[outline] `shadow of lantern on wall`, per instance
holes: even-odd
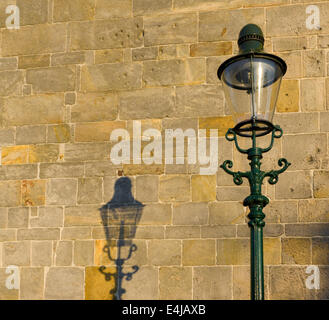
[[[106,204],[100,208],[100,212],[105,232],[107,243],[102,250],[107,253],[109,260],[114,262],[116,267],[116,272],[113,273],[105,271],[106,267],[102,265],[99,269],[102,274],[104,274],[106,281],[110,281],[113,277],[115,280],[115,287],[109,292],[114,295],[114,300],[121,300],[122,296],[126,291],[126,290],[122,288],[122,281],[124,280],[130,281],[132,277],[140,268],[136,265],[132,266],[132,272],[123,272],[123,266],[126,261],[130,259],[132,255],[137,249],[136,244],[133,244],[132,240],[135,236],[137,225],[141,218],[144,205],[140,202],[134,199],[131,189],[132,188],[131,181],[128,177],[123,177],[116,180],[113,198]],[[117,248],[115,257],[111,252],[111,248]]]

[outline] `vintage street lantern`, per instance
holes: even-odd
[[[261,194],[261,188],[264,178],[268,176],[270,185],[278,182],[278,175],[285,171],[290,164],[286,159],[282,158],[277,161],[281,169],[265,172],[260,170],[262,155],[272,149],[275,138],[280,138],[284,132],[279,126],[271,124],[280,87],[281,80],[287,69],[286,64],[282,59],[274,55],[263,52],[264,37],[260,28],[253,24],[248,24],[240,31],[238,43],[240,51],[238,55],[227,60],[218,69],[218,77],[222,82],[227,103],[231,110],[236,124],[234,128],[227,130],[226,139],[234,142],[237,149],[240,153],[247,154],[250,161],[251,170],[247,172],[234,172],[229,169],[233,166],[233,161],[227,160],[220,166],[233,177],[234,184],[240,185],[244,182],[242,178],[248,178],[251,193],[244,201],[244,206],[248,206],[250,210],[248,217],[250,220],[248,224],[251,231],[251,298],[255,300],[264,300],[263,248],[263,231],[265,215],[262,210],[269,202],[268,198]],[[256,138],[271,133],[271,144],[266,148],[257,147]],[[252,143],[250,149],[243,149],[238,145],[238,136],[251,138]]]

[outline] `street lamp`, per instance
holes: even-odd
[[[278,159],[278,164],[282,169],[265,172],[260,169],[262,154],[272,149],[275,138],[280,138],[284,131],[277,125],[273,125],[272,121],[280,86],[281,80],[287,69],[286,64],[281,58],[263,51],[264,38],[261,30],[257,25],[249,24],[241,29],[238,42],[240,53],[220,65],[217,74],[223,85],[226,100],[236,123],[235,127],[228,130],[225,137],[229,141],[234,141],[236,148],[241,153],[249,156],[251,170],[247,172],[234,172],[229,169],[233,166],[233,161],[227,160],[220,166],[224,171],[233,176],[233,180],[236,185],[241,185],[244,178],[248,178],[251,194],[244,200],[243,205],[249,207],[250,211],[248,215],[251,234],[251,300],[264,300],[263,249],[263,231],[265,214],[262,209],[269,203],[269,199],[261,194],[261,186],[264,178],[268,177],[269,184],[276,184],[278,180],[278,175],[285,171],[290,164],[285,158]],[[271,133],[271,142],[267,148],[257,147],[256,141],[258,137],[267,135]],[[237,136],[252,138],[252,146],[248,149],[243,149],[239,146]]]

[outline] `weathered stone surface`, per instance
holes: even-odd
[[[232,292],[233,288],[232,279],[232,268],[227,266],[223,266],[219,267],[195,267],[193,275],[193,299],[200,300],[228,300],[232,298]]]
[[[20,299],[27,300],[43,300],[44,284],[44,268],[40,267],[31,268],[23,267],[20,273]]]
[[[58,241],[54,250],[54,252],[55,262],[56,266],[69,266],[72,264],[73,252],[73,245],[72,241]]]
[[[171,205],[169,204],[162,204],[158,203],[156,204],[147,204],[143,209],[141,218],[139,222],[139,225],[167,225],[171,224],[172,216],[172,212]]]
[[[224,10],[209,12],[201,12],[199,15],[199,41],[209,41],[236,40],[242,26],[249,23],[253,23],[259,25],[264,31],[264,10],[260,8],[254,9],[228,10]]]
[[[315,171],[314,174],[314,197],[317,198],[327,198],[329,194],[329,185],[328,183],[329,171]]]
[[[218,129],[218,135],[220,136],[224,136],[229,128],[230,128],[234,127],[234,123],[232,117],[233,116],[225,116],[221,117],[215,117],[203,118],[199,118],[199,129],[207,129],[207,137],[211,136],[210,135],[210,129]]]
[[[96,3],[96,7],[95,18],[98,19],[107,19],[123,17],[130,17],[132,13],[132,0],[123,0],[119,1],[113,0],[97,0]]]
[[[63,95],[59,94],[49,94],[45,95],[39,95],[20,97],[10,98],[5,100],[2,110],[2,117],[4,126],[10,126],[15,125],[19,126],[23,125],[42,124],[60,123],[63,122],[64,114]]]
[[[142,32],[143,22],[141,18],[126,18],[128,19],[104,20],[97,20],[89,22],[72,22],[70,25],[70,30],[71,38],[70,47],[71,51],[97,49],[104,49],[132,47],[140,47],[143,43],[143,37]]]
[[[305,223],[300,223],[296,224],[286,224],[285,228],[285,232],[286,236],[291,236],[296,237],[294,236],[304,237],[325,236],[329,236],[329,233],[328,228],[329,224],[327,223],[313,223],[309,224]]]
[[[32,244],[32,257],[31,255],[32,261],[32,266],[48,266],[52,265],[52,258],[53,254],[52,249],[52,241],[32,241],[31,246]]]
[[[52,55],[51,58],[51,64],[52,66],[65,65],[82,64],[86,61],[85,52],[71,52],[69,53],[57,53]]]
[[[305,79],[301,80],[301,110],[306,112],[311,111],[321,111],[325,110],[325,98],[324,94],[325,90],[325,83],[324,79],[316,79]]]
[[[85,20],[90,20],[94,18],[95,12],[95,0],[73,0],[69,1],[61,0],[55,0],[53,10],[53,21],[56,22],[74,21]]]
[[[207,175],[193,175],[191,179],[192,191],[192,201],[198,202],[205,201],[214,201],[216,198],[216,176],[214,175],[211,176]]]
[[[245,265],[249,264],[250,258],[250,251],[249,249],[250,243],[249,239],[218,239],[217,242],[217,264],[224,265]]]
[[[26,145],[29,144],[45,143],[46,141],[46,126],[24,126],[22,127],[18,127],[16,130],[16,144]]]
[[[78,204],[84,204],[101,203],[102,201],[102,179],[100,178],[79,178],[78,183],[78,193],[77,198]]]
[[[18,59],[18,68],[21,69],[37,68],[42,67],[49,67],[50,65],[50,54],[44,54],[42,55],[29,55],[19,56]]]
[[[73,144],[65,144],[65,161],[72,162],[78,161],[95,160],[108,160],[110,156],[110,150],[109,144],[105,143],[75,143]]]
[[[17,69],[18,62],[16,57],[7,57],[5,58],[0,58],[0,71],[14,70]]]
[[[311,240],[306,238],[283,238],[282,241],[282,260],[283,264],[302,264],[306,265],[311,263]]]
[[[307,7],[304,5],[294,5],[290,6],[285,6],[268,8],[266,20],[267,24],[267,36],[292,36],[308,34],[314,33],[314,29],[308,29],[305,20],[308,16],[305,12]],[[320,13],[321,29],[316,31],[318,33],[327,33],[329,29],[329,26],[327,18],[329,13],[326,4],[318,4],[319,12]]]
[[[160,179],[159,196],[160,200],[165,202],[188,201],[190,200],[190,179],[185,176],[178,176],[172,175],[174,176],[167,175],[169,176],[161,176]]]
[[[175,115],[181,117],[213,117],[221,115],[224,115],[224,95],[222,90],[220,86],[206,85],[208,86],[202,85],[198,86],[192,85],[194,86],[180,86],[176,88],[176,96]]]
[[[317,265],[326,265],[328,264],[329,254],[328,255],[329,249],[329,240],[328,236],[323,238],[312,238],[312,264]]]
[[[95,266],[91,267],[86,267],[85,272],[85,300],[113,300],[113,294],[110,294],[111,289],[115,289],[115,280],[114,276],[110,281],[105,281],[105,277],[99,270],[99,266]],[[116,267],[106,268],[106,272],[116,273]]]
[[[60,237],[60,229],[58,228],[33,228],[29,229],[18,229],[17,234],[17,240],[58,240]]]
[[[148,242],[148,260],[150,265],[159,266],[174,266],[181,265],[181,241],[177,240],[152,240]]]
[[[205,78],[205,60],[202,58],[193,58],[185,60],[175,59],[171,60],[149,61],[144,61],[143,80],[147,87],[159,86],[197,84],[204,82]]]
[[[22,27],[18,30],[13,31],[5,29],[2,34],[2,56],[29,55],[47,53],[61,52],[65,51],[66,41],[66,24],[38,24],[40,25]]]
[[[168,239],[188,239],[193,238],[191,239],[201,238],[201,230],[200,226],[167,226],[165,230],[165,238]]]
[[[14,128],[8,128],[4,129],[0,129],[0,142],[2,146],[11,145],[15,144],[14,143]]]
[[[93,264],[94,262],[94,241],[92,240],[77,240],[75,241],[74,242],[74,264],[78,266],[88,266]]]
[[[307,77],[320,77],[325,76],[326,72],[325,53],[321,50],[313,50],[311,51],[307,51],[303,52],[303,56],[304,76]]]
[[[31,84],[34,92],[39,93],[43,93],[71,91],[75,90],[75,81],[76,77],[75,72],[75,66],[66,66],[64,67],[59,67],[43,68],[31,69],[27,71],[26,78],[27,83]]]
[[[46,181],[44,180],[24,180],[23,179],[21,188],[22,196],[22,205],[25,206],[33,206],[44,205],[45,203]]]
[[[286,62],[287,66],[287,71],[284,77],[286,79],[292,79],[301,78],[303,73],[302,64],[302,58],[301,51],[292,51],[290,52],[284,52],[286,53],[281,52],[277,54],[280,57]]]
[[[174,91],[170,88],[148,88],[145,89],[120,93],[119,98],[119,113],[120,119],[133,119],[164,118],[172,116],[174,113]]]
[[[106,122],[99,122],[93,123],[95,122],[85,123],[77,123],[75,127],[75,142],[82,142],[105,141],[109,141],[112,132],[117,129],[125,129],[126,123],[122,121],[108,121]]]
[[[133,276],[132,280],[125,283],[125,287],[126,291],[124,298],[127,300],[131,299],[148,300],[159,299],[159,295],[158,282],[159,284],[158,268],[150,266],[142,266],[137,273]]]
[[[289,51],[306,49],[308,47],[307,42],[307,38],[305,37],[289,37],[285,38],[274,38],[273,41],[273,51],[277,52],[284,51]]]
[[[207,203],[203,203],[202,202],[198,203],[193,203],[175,204],[173,208],[173,224],[178,225],[202,225],[207,224],[208,220],[208,207]]]
[[[106,49],[102,50],[95,50],[95,64],[115,63],[121,63],[124,61],[123,56],[123,49]]]
[[[171,10],[172,6],[172,0],[160,0],[156,1],[148,0],[134,0],[133,3],[133,14],[136,15],[154,14],[163,12],[167,12]]]
[[[215,246],[215,240],[183,240],[182,263],[185,266],[213,265],[215,264],[215,257],[216,253]]]
[[[88,94],[78,94],[77,99],[77,104],[71,108],[71,118],[72,122],[79,122],[98,121],[115,120],[117,115],[117,101],[115,95],[110,93],[102,94],[97,94],[92,93]]]
[[[9,146],[11,147],[6,147],[2,148],[1,153],[1,154],[2,162],[1,160],[2,165],[20,164],[24,164],[28,162],[29,151],[29,147],[27,146]]]
[[[209,226],[201,226],[201,238],[231,238],[236,236],[236,226],[234,225],[211,225]]]
[[[92,237],[92,231],[91,227],[65,227],[62,232],[61,235],[61,239],[63,240],[67,240],[86,239],[91,239]],[[103,232],[103,239],[104,237],[104,230]]]
[[[4,96],[17,95],[21,94],[22,87],[23,81],[23,73],[19,70],[17,71],[4,71],[0,72],[0,96]]]
[[[142,67],[139,63],[123,63],[121,64],[106,64],[90,66],[82,66],[81,79],[81,90],[84,92],[99,92],[113,90],[120,90],[137,89],[141,87]]]
[[[192,57],[203,56],[207,56],[205,57],[211,56],[215,56],[228,55],[232,54],[232,42],[226,42],[222,41],[224,42],[216,42],[204,43],[192,44],[190,48],[190,54]]]
[[[324,157],[327,151],[327,143],[325,134],[307,134],[303,135],[291,135],[283,137],[283,153],[287,159],[293,163],[290,169],[311,169],[320,168],[321,159]]]
[[[31,217],[30,222],[31,227],[62,227],[63,225],[63,209],[64,208],[60,207],[50,206],[52,207],[39,207],[38,210],[38,216],[36,217]]]
[[[29,163],[48,162],[56,162],[61,156],[59,153],[59,145],[57,144],[44,144],[40,145],[33,145],[29,146]]]
[[[237,202],[214,202],[209,204],[209,224],[214,225],[224,225],[242,223],[246,214],[243,205]]]
[[[311,199],[309,200],[303,200],[299,201],[298,210],[299,210],[298,215],[299,218],[298,221],[303,222],[329,222],[329,204],[327,200],[319,200]]]
[[[3,207],[11,207],[20,206],[21,192],[21,185],[20,181],[0,181],[0,206]]]
[[[281,84],[280,90],[277,103],[277,109],[275,109],[279,112],[298,112],[299,110],[299,84],[298,80],[283,80]]]
[[[45,294],[45,299],[52,300],[56,299],[65,300],[79,300],[83,299],[84,293],[84,272],[81,268],[65,267],[51,267],[46,275]]]
[[[296,172],[285,172],[280,178],[280,183],[276,187],[276,199],[303,199],[312,197],[311,186],[311,177],[309,172],[301,171]]]
[[[135,236],[136,239],[164,239],[164,236],[165,230],[163,226],[137,226],[137,228]]]
[[[145,202],[157,202],[158,200],[158,192],[159,180],[158,176],[139,176],[137,177],[136,178],[136,199],[138,199],[138,201]]]
[[[64,225],[67,226],[80,226],[101,225],[101,218],[99,210],[100,206],[98,205],[83,205],[85,206],[67,207],[65,209],[65,216]]]
[[[77,188],[77,179],[61,179],[55,178],[53,179],[49,179],[47,183],[46,202],[48,204],[52,204],[69,205],[76,204]]]
[[[20,11],[20,24],[21,26],[25,25],[44,24],[48,22],[48,5],[47,1],[43,0],[16,0],[16,4]]]
[[[2,260],[3,266],[15,265],[18,266],[26,266],[30,265],[30,259],[31,261],[30,252],[30,242],[28,241],[20,241],[18,242],[6,242],[3,244],[2,253]]]
[[[46,163],[40,164],[40,178],[60,178],[75,177],[79,177],[83,175],[84,169],[84,165],[81,163],[72,163],[66,162],[68,163]]]
[[[159,299],[164,300],[170,300],[193,299],[191,294],[192,290],[192,267],[161,267],[159,271],[159,275],[160,285],[159,289],[160,293]],[[181,285],[177,286],[177,284],[178,283]]]
[[[69,125],[65,124],[61,124],[57,125],[52,125],[48,126],[47,130],[47,142],[50,143],[62,143],[69,142],[71,137],[71,129]]]
[[[22,165],[18,164],[20,165],[15,165],[5,166],[7,165],[0,166],[0,180],[10,180],[29,179],[33,179],[37,178],[37,172],[38,170],[37,165],[31,164]]]
[[[280,127],[284,130],[284,134],[295,133],[312,133],[319,132],[319,126],[318,122],[319,117],[319,113],[314,112],[300,113],[284,113],[275,115],[275,122],[280,123]],[[320,116],[320,120],[322,124],[322,116]]]
[[[186,13],[182,14],[178,14],[158,16],[148,17],[144,19],[145,39],[145,46],[149,46],[163,44],[186,43],[195,42],[197,39],[197,17],[196,13]]]
[[[158,54],[158,47],[147,47],[143,48],[137,48],[132,50],[132,57],[133,61],[156,60],[155,59],[157,58]]]

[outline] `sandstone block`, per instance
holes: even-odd
[[[203,203],[202,202],[198,203],[193,203],[175,204],[173,208],[173,224],[178,225],[202,225],[207,224],[208,220],[208,207],[207,203]]]
[[[29,55],[19,56],[18,59],[18,68],[21,69],[38,68],[45,67],[49,67],[50,65],[50,54],[40,54],[38,55]]]
[[[280,177],[280,181],[276,187],[276,199],[301,199],[310,198],[312,194],[311,191],[311,177],[309,172],[297,171],[299,172],[286,172]]]
[[[171,10],[172,5],[172,1],[170,0],[161,0],[154,2],[156,1],[148,0],[134,0],[133,3],[133,14],[136,15],[154,14],[163,12],[167,12]]]
[[[16,130],[16,144],[24,145],[31,144],[45,143],[46,141],[46,126],[24,126],[22,127],[18,127]]]
[[[94,241],[92,240],[77,240],[75,241],[74,242],[74,264],[78,266],[85,266],[92,265],[94,262]]]
[[[73,245],[72,241],[58,241],[57,244],[56,248],[54,249],[55,253],[54,252],[56,266],[69,266],[72,264],[73,252]]]
[[[186,43],[196,42],[197,38],[197,15],[194,13],[185,13],[183,14],[178,14],[159,16],[154,16],[148,17],[144,19],[145,39],[145,46],[149,46],[163,44]]]
[[[25,206],[35,206],[44,205],[45,203],[46,184],[46,180],[23,180],[22,183],[22,205]]]
[[[85,20],[90,20],[94,18],[95,12],[95,0],[75,0],[71,1],[59,0],[55,0],[53,10],[53,21],[56,22],[74,21]]]
[[[8,57],[4,58],[0,58],[0,71],[15,70],[16,70],[18,65],[17,58],[15,57]]]
[[[63,225],[63,210],[61,207],[57,207],[53,206],[49,207],[45,207],[39,207],[38,210],[38,216],[36,217],[31,217],[30,222],[31,227],[46,227],[53,228],[58,227],[62,227]]]
[[[158,193],[159,177],[157,176],[139,176],[137,177],[136,178],[136,199],[138,199],[138,201],[145,202],[157,202],[158,200]]]
[[[222,267],[195,267],[193,277],[193,299],[200,300],[228,300],[232,298],[233,283],[232,282],[232,268],[227,266]]]
[[[79,178],[78,183],[78,191],[77,200],[79,204],[84,204],[101,203],[102,201],[102,179],[100,178]]]
[[[6,166],[7,165],[0,166],[0,180],[11,180],[30,179],[36,179],[37,177],[37,165],[33,164],[27,164],[23,165],[19,164],[18,165],[14,165]]]
[[[34,92],[38,93],[47,92],[45,93],[54,92],[58,92],[71,91],[75,90],[75,81],[76,77],[75,72],[75,66],[67,66],[63,67],[40,68],[27,70],[26,79],[27,83],[32,85]]]
[[[156,47],[146,47],[144,48],[137,48],[132,50],[132,57],[133,61],[155,60],[156,60],[158,56],[158,48]]]
[[[167,226],[165,230],[165,238],[168,239],[188,239],[192,238],[193,239],[200,238],[201,230],[200,226]]]
[[[192,299],[192,267],[161,267],[159,271],[159,275],[160,285],[159,289],[160,293],[160,300],[185,299]],[[179,283],[179,286],[176,284]]]
[[[121,63],[119,64],[107,64],[87,66],[82,66],[81,77],[81,91],[86,92],[98,92],[114,90],[126,90],[137,89],[141,87],[142,67],[140,64],[134,63]]]
[[[121,63],[124,61],[123,56],[123,49],[106,49],[102,50],[95,50],[95,64],[115,63]]]
[[[201,226],[201,238],[231,238],[235,237],[237,232],[236,230],[236,226],[234,225],[213,225],[211,226]]]
[[[28,146],[11,146],[7,147],[3,147],[1,151],[1,160],[2,165],[20,164],[24,164],[28,162],[29,148]]]
[[[59,155],[59,145],[57,144],[44,144],[40,145],[31,145],[29,148],[29,163],[46,162],[56,162],[61,155]]]
[[[192,44],[190,48],[190,54],[192,57],[203,56],[215,56],[228,55],[232,54],[232,42],[228,42],[222,41],[224,42],[214,42],[204,43]]]
[[[142,30],[143,22],[141,18],[125,18],[127,19],[104,20],[100,20],[80,22],[71,22],[70,27],[71,40],[70,47],[71,51],[86,50],[100,49],[123,48],[127,47],[129,48],[142,46],[143,42]]]
[[[43,300],[44,282],[44,269],[41,267],[32,268],[22,267],[20,274],[20,299],[25,300]]]
[[[279,112],[298,112],[299,110],[299,81],[297,80],[283,80],[281,84],[280,90],[277,103],[277,109],[275,109]]]
[[[237,202],[215,202],[209,204],[209,224],[214,225],[225,225],[241,223],[244,221],[246,213],[244,208],[242,204]]]
[[[190,201],[190,179],[185,176],[173,176],[167,175],[169,176],[161,176],[160,179],[159,196],[160,200],[165,202]]]
[[[64,114],[63,96],[60,94],[49,94],[45,95],[40,95],[10,98],[5,100],[2,115],[4,126],[10,126],[12,125],[16,126],[38,124],[44,124],[59,123],[63,122]]]
[[[159,266],[170,266],[181,265],[181,241],[177,240],[150,240],[148,243],[148,260],[150,265]]]
[[[110,93],[100,94],[89,93],[91,94],[78,94],[77,99],[76,105],[72,107],[71,112],[71,118],[72,122],[79,122],[100,121],[115,120],[117,116],[117,101],[115,95]]]
[[[276,123],[279,123],[284,132],[284,134],[289,133],[312,133],[319,132],[318,121],[319,115],[317,112],[297,113],[284,113],[275,115]],[[322,121],[322,117],[320,115],[320,121]]]
[[[52,258],[53,254],[52,249],[52,241],[32,241],[32,266],[48,266],[52,265]]]
[[[96,225],[100,226],[102,224],[101,221],[100,210],[99,212],[100,205],[83,205],[85,206],[80,206],[66,207],[65,210],[65,216],[64,225],[67,226],[85,226]]]
[[[311,239],[303,238],[282,238],[282,260],[283,264],[302,264],[306,265],[311,263]]]
[[[215,257],[216,253],[215,244],[215,240],[183,240],[182,262],[184,266],[188,266],[213,265],[215,264]]]
[[[65,267],[51,267],[46,275],[45,292],[45,299],[54,300],[58,299],[63,300],[79,300],[83,299],[84,293],[84,272],[81,268]]]
[[[50,143],[65,143],[70,141],[71,135],[71,130],[70,125],[66,124],[61,124],[57,125],[52,125],[48,126],[47,138],[47,142]]]
[[[5,56],[28,55],[61,52],[65,51],[66,43],[66,24],[47,24],[49,25],[37,24],[39,25],[22,27],[18,30],[13,31],[5,29],[2,35],[2,55]]]
[[[90,160],[108,160],[110,153],[109,149],[109,144],[105,143],[75,143],[73,144],[65,144],[65,160],[69,162],[83,161]]]
[[[314,197],[317,198],[327,198],[329,193],[329,185],[328,183],[329,171],[315,171],[314,174]]]
[[[149,88],[145,89],[120,93],[119,98],[119,111],[120,119],[130,119],[137,120],[135,119],[159,118],[163,118],[172,116],[174,112],[174,91],[170,88]]]
[[[21,266],[26,266],[30,265],[30,242],[28,241],[21,241],[17,242],[5,242],[3,245],[2,253],[3,265],[6,266],[12,265]]]
[[[313,50],[309,51],[305,51],[303,52],[303,56],[304,76],[307,77],[320,77],[325,76],[326,72],[325,54],[324,51],[320,50]]]
[[[0,142],[2,146],[11,145],[15,144],[14,143],[14,129],[12,128],[7,128],[5,129],[0,129]]]
[[[20,181],[16,181],[12,180],[14,181],[0,181],[0,206],[3,207],[13,207],[20,206],[21,192],[21,185]]]
[[[286,236],[290,236],[297,237],[295,236],[304,237],[325,236],[329,236],[329,232],[328,229],[329,224],[327,223],[299,223],[297,224],[286,224],[285,228],[285,232]]]
[[[323,200],[310,199],[308,200],[303,200],[299,201],[298,210],[298,217],[300,222],[329,222],[329,205],[328,201],[323,199]]]
[[[172,216],[172,212],[171,205],[169,204],[162,204],[158,203],[156,204],[149,204],[144,207],[141,218],[139,222],[139,225],[167,225],[171,224]]]
[[[328,236],[323,238],[312,238],[312,264],[317,265],[327,265],[329,257],[328,251],[329,247],[329,240]]]
[[[18,70],[19,71],[4,71],[0,72],[0,96],[20,95],[21,93],[23,82],[23,75],[22,71]]]
[[[65,65],[82,64],[86,62],[85,52],[81,52],[77,51],[78,52],[62,53],[57,53],[52,55],[51,58],[51,64],[52,66]]]
[[[60,229],[58,228],[32,228],[30,229],[18,229],[17,234],[17,239],[20,240],[58,240],[60,237]]]
[[[301,82],[301,110],[306,112],[311,111],[324,111],[325,109],[325,83],[324,79],[302,79]]]
[[[144,61],[143,80],[147,87],[154,86],[161,86],[191,84],[199,84],[205,81],[205,60],[201,58],[192,58],[187,60],[175,59],[171,60],[149,61]]]
[[[212,201],[216,199],[216,176],[212,175],[213,176],[199,175],[193,175],[191,179],[192,189],[192,201],[198,202],[205,201]]]
[[[125,17],[130,17],[132,13],[132,0],[124,0],[120,1],[112,0],[97,0],[96,5],[96,10],[95,15],[96,19],[107,19]]]
[[[61,179],[55,178],[53,179],[49,179],[47,183],[46,204],[50,204],[71,205],[76,203],[77,185],[77,179]]]
[[[221,117],[217,117],[199,118],[199,129],[206,129],[207,131],[207,137],[211,136],[210,135],[210,129],[218,129],[218,135],[220,136],[224,136],[229,128],[230,128],[234,127],[234,123],[232,117],[233,116],[225,116]]]

